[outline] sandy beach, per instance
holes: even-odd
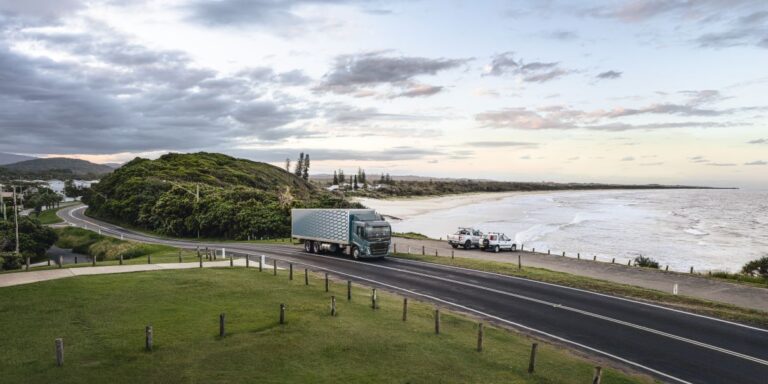
[[[400,219],[404,219],[437,211],[444,210],[467,205],[497,201],[509,197],[536,194],[549,193],[551,192],[491,192],[489,193],[471,193],[441,196],[437,197],[431,196],[406,197],[402,198],[379,199],[371,198],[357,198],[353,200],[369,207],[373,208],[383,215]]]

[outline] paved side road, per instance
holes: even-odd
[[[627,266],[623,264],[612,264],[608,262],[594,262],[590,260],[577,260],[574,255],[565,257],[543,253],[521,252],[506,252],[494,253],[477,250],[452,249],[447,242],[435,240],[417,240],[401,238],[393,238],[393,243],[397,245],[398,252],[407,252],[409,246],[412,253],[421,254],[422,246],[426,247],[426,253],[433,256],[436,249],[439,256],[450,257],[451,251],[458,257],[485,260],[516,263],[518,254],[522,255],[523,265],[536,267],[609,281],[662,291],[672,292],[674,284],[678,284],[680,295],[720,302],[764,311],[768,311],[768,287],[764,288],[755,287],[683,273],[666,273],[660,270]]]
[[[65,268],[12,273],[0,274],[0,287],[12,286],[77,276],[124,273],[176,269],[186,269],[199,268],[199,263],[195,262],[188,262],[186,263],[168,263],[107,266],[98,266],[94,267],[88,266],[73,268]],[[230,263],[227,259],[223,261],[204,261],[204,268],[219,268],[230,267]],[[234,266],[244,267],[246,264],[245,259],[239,258],[232,261]],[[264,265],[263,269],[272,269],[272,265]],[[251,259],[251,267],[258,266]]]

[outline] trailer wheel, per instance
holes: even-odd
[[[464,244],[464,249],[468,249],[467,250],[471,249],[472,245],[471,241],[469,240],[467,240]]]
[[[352,253],[351,251],[352,257],[353,259],[358,260],[360,256],[360,252],[358,247],[354,246],[352,248]]]
[[[312,252],[312,242],[308,240],[305,240],[304,242],[304,246],[305,252],[310,253]]]
[[[312,253],[316,253],[317,254],[321,253],[321,249],[320,244],[319,242],[313,242],[312,247]]]

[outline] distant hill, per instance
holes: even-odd
[[[294,207],[324,207],[347,206],[344,200],[282,169],[269,164],[231,157],[223,154],[201,152],[190,154],[166,154],[155,160],[136,158],[102,178],[82,200],[89,205],[88,214],[106,220],[154,231],[166,235],[186,237],[208,237],[242,239],[290,235],[290,209]]]
[[[29,160],[35,159],[35,157],[14,154],[8,153],[0,153],[0,165],[12,164],[24,161]]]
[[[92,163],[84,160],[58,157],[59,158],[40,158],[3,165],[2,167],[14,173],[25,176],[28,175],[43,178],[59,176],[82,177],[97,177],[112,172],[113,168],[105,165]]]

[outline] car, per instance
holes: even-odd
[[[514,241],[508,237],[504,233],[496,232],[489,232],[482,237],[480,248],[483,250],[488,251],[492,251],[497,253],[503,250],[516,251],[516,245]]]
[[[481,231],[471,228],[464,227],[460,227],[457,232],[452,235],[448,235],[447,239],[449,243],[453,248],[458,248],[460,245],[466,249],[476,248],[480,247],[480,241],[484,235]]]

